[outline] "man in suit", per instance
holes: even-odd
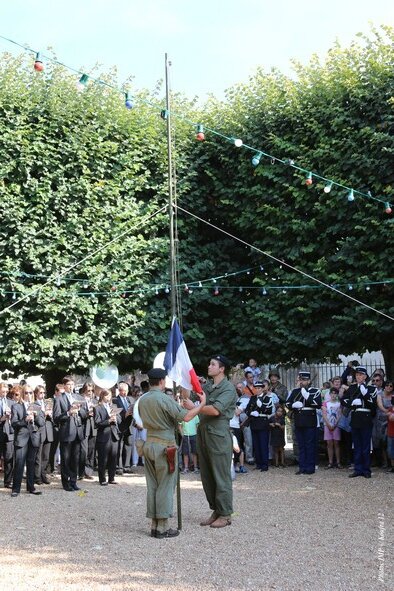
[[[50,449],[49,460],[50,470],[52,473],[55,472],[55,467],[56,459],[58,455],[59,439],[59,429],[58,425],[54,423],[53,418],[53,408],[52,410],[53,437],[53,441],[51,444]],[[65,392],[63,384],[57,384],[55,387],[54,400],[59,397]]]
[[[82,420],[84,431],[84,438],[81,442],[81,451],[79,463],[79,479],[94,480],[93,476],[96,448],[97,428],[94,419],[94,384],[86,381],[79,393],[85,398],[88,413],[86,418]]]
[[[132,473],[131,465],[131,460],[133,445],[133,427],[132,423],[133,417],[133,405],[132,401],[128,396],[129,388],[127,382],[119,382],[118,387],[119,394],[114,401],[117,407],[122,409],[121,415],[121,422],[119,426],[121,434],[118,445],[117,464],[118,468],[117,473]]]
[[[53,418],[55,423],[59,428],[59,437],[61,457],[61,479],[64,490],[69,491],[76,491],[80,490],[77,484],[78,470],[81,442],[84,438],[84,432],[82,422],[86,417],[88,413],[86,403],[76,400],[73,394],[74,386],[74,381],[69,375],[62,379],[65,390],[63,394],[54,400]]]
[[[50,484],[50,481],[47,476],[46,472],[48,464],[51,445],[54,439],[52,416],[52,410],[47,409],[44,402],[45,392],[44,386],[40,385],[35,388],[34,395],[37,406],[40,406],[45,418],[45,424],[39,428],[40,436],[40,445],[38,449],[35,462],[35,484]]]
[[[4,488],[11,488],[12,484],[14,461],[14,432],[11,423],[11,408],[13,404],[13,400],[7,399],[8,387],[7,383],[0,383],[0,458],[3,457],[4,475]]]

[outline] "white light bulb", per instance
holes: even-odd
[[[234,140],[234,145],[239,148],[240,147],[244,144],[243,143],[242,139],[237,138],[235,139]]]

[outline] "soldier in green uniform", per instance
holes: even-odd
[[[175,470],[170,472],[167,457],[167,449],[175,446],[175,432],[178,427],[178,423],[182,421],[188,422],[198,414],[204,406],[206,399],[205,394],[197,395],[200,400],[200,405],[196,406],[189,400],[184,403],[187,408],[183,408],[170,397],[164,394],[166,372],[158,368],[154,368],[148,371],[150,390],[139,399],[139,414],[144,426],[147,430],[147,437],[143,450],[145,461],[145,471],[147,486],[147,517],[152,519],[151,536],[157,538],[170,538],[179,535],[179,530],[169,528],[168,520],[173,514],[173,497],[176,484],[177,472],[177,453],[174,454]]]
[[[202,482],[205,494],[212,512],[211,516],[199,525],[220,528],[231,524],[231,515],[233,511],[232,500],[231,462],[233,451],[232,437],[229,426],[229,422],[233,415],[236,407],[237,395],[234,385],[226,378],[225,371],[230,365],[229,361],[222,355],[218,355],[211,358],[208,368],[208,375],[211,379],[205,384],[206,404],[202,409],[200,415],[200,422],[197,432],[197,448]]]

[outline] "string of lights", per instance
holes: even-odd
[[[194,290],[212,292],[213,296],[218,296],[220,292],[231,291],[248,294],[248,292],[257,291],[262,295],[266,296],[271,292],[281,292],[284,294],[289,291],[300,290],[321,290],[326,288],[321,285],[304,284],[300,285],[280,284],[266,283],[263,285],[230,285],[220,284],[210,285],[200,282],[176,285],[175,288],[184,289],[186,294],[193,294]],[[133,288],[129,287],[118,290],[103,291],[99,290],[89,291],[74,291],[63,288],[54,290],[52,285],[51,288],[41,291],[42,295],[47,295],[52,298],[59,296],[72,298],[77,297],[108,297],[112,298],[119,297],[125,298],[131,295],[136,295],[147,296],[153,294],[157,295],[170,293],[170,286],[163,284]],[[394,284],[394,279],[386,279],[381,281],[359,282],[351,284],[349,283],[340,283],[330,284],[333,289],[346,289],[349,291],[371,290],[371,286],[385,286]],[[22,291],[15,289],[0,289],[0,297],[11,296],[11,300],[15,300],[22,295],[29,298],[29,290]],[[30,294],[34,295],[35,291]]]
[[[253,167],[257,167],[263,158],[269,159],[272,164],[277,163],[290,167],[305,176],[305,184],[308,188],[312,186],[315,180],[324,183],[323,192],[329,195],[334,188],[345,192],[348,202],[353,202],[358,198],[374,201],[383,205],[385,213],[391,215],[393,207],[392,203],[386,198],[372,195],[370,191],[364,192],[355,188],[345,185],[299,165],[291,158],[282,158],[268,153],[261,149],[244,143],[242,139],[224,134],[214,129],[192,121],[180,113],[171,110],[171,117],[179,118],[190,124],[196,131],[196,140],[202,142],[206,139],[206,132],[230,142],[237,148],[242,148],[253,153],[251,163]],[[45,68],[44,60],[61,66],[78,76],[77,88],[82,91],[87,87],[89,81],[102,85],[115,91],[123,96],[125,108],[131,110],[135,105],[136,101],[130,92],[101,80],[69,66],[53,58],[4,36],[0,35],[1,39],[13,44],[34,55],[33,68],[38,72],[43,72]],[[138,101],[157,109],[157,107],[145,99],[138,97]],[[160,113],[163,120],[167,119],[169,114],[166,109],[162,109]]]

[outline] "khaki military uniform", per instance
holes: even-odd
[[[217,386],[209,381],[204,387],[207,399],[206,404],[213,406],[221,413],[217,416],[200,415],[200,422],[197,432],[197,448],[203,488],[210,507],[218,516],[229,516],[233,513],[232,498],[231,462],[233,451],[232,437],[229,426],[229,421],[233,417],[236,406],[237,396],[234,385],[225,378]]]
[[[167,519],[173,515],[173,497],[177,475],[177,464],[174,472],[170,474],[165,451],[167,446],[175,446],[175,432],[178,427],[178,423],[183,420],[188,411],[175,402],[172,398],[165,394],[157,387],[153,387],[150,391],[143,395],[139,401],[139,413],[144,426],[147,430],[147,438],[143,450],[145,461],[145,473],[147,485],[147,517],[153,519]]]

